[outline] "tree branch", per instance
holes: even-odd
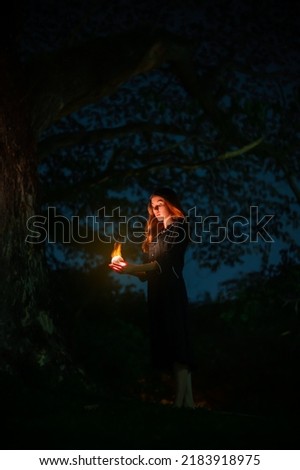
[[[84,131],[83,132],[59,134],[48,138],[40,142],[38,146],[38,157],[41,159],[61,148],[71,147],[77,145],[91,145],[99,142],[103,140],[111,140],[126,136],[130,134],[153,133],[161,133],[182,136],[187,136],[191,134],[180,128],[163,124],[156,124],[143,122],[141,123],[131,123],[120,127],[100,129],[88,132]]]
[[[260,138],[255,141],[250,143],[243,147],[236,150],[226,152],[208,160],[200,161],[196,163],[186,164],[182,162],[167,159],[162,162],[161,160],[153,162],[138,168],[134,168],[125,170],[121,169],[114,169],[110,167],[99,176],[80,183],[75,186],[66,188],[59,190],[53,187],[52,191],[47,194],[50,199],[52,193],[56,199],[62,198],[67,199],[71,199],[75,194],[77,197],[79,192],[87,190],[99,185],[102,185],[110,180],[130,177],[135,176],[139,176],[151,170],[173,167],[174,168],[181,168],[188,171],[192,171],[202,167],[209,166],[217,162],[243,155],[244,154],[252,150],[258,146],[263,142],[263,138]],[[144,155],[144,159],[148,160],[154,157],[152,155]],[[164,153],[163,149],[161,153]]]
[[[226,152],[215,157],[211,159],[205,160],[195,163],[187,164],[180,162],[176,162],[168,160],[164,162],[150,163],[149,165],[141,167],[140,169],[132,169],[127,171],[125,176],[130,176],[140,174],[148,171],[154,169],[162,168],[171,166],[181,168],[185,170],[190,170],[190,171],[198,169],[202,167],[209,166],[217,162],[240,156],[248,152],[253,149],[259,145],[263,142],[263,138],[260,138],[253,142],[243,147],[236,150]]]
[[[206,117],[210,118],[223,138],[223,142],[229,144],[234,142],[240,146],[245,143],[236,128],[225,113],[219,109],[218,104],[212,93],[212,88],[220,70],[220,66],[212,68],[205,76],[199,77],[193,58],[190,44],[184,39],[173,34],[164,32],[150,32],[137,30],[94,40],[76,47],[60,51],[54,54],[49,54],[27,65],[28,91],[27,99],[29,103],[28,109],[32,109],[31,122],[34,131],[38,133],[60,118],[78,110],[85,105],[98,102],[102,97],[112,95],[121,84],[128,81],[133,77],[139,74],[146,73],[166,63],[171,64],[171,69],[191,98],[195,99],[204,110]],[[221,63],[221,70],[225,67]]]
[[[79,46],[59,51],[55,53],[45,55],[27,64],[25,70],[28,86],[27,100],[29,104],[28,109],[32,109],[31,122],[33,129],[38,133],[56,120],[77,110],[82,106],[96,102],[105,96],[111,95],[120,85],[136,75],[147,72],[158,67],[163,63],[180,61],[189,48],[188,44],[182,39],[170,33],[158,32],[149,32],[142,30],[138,30],[93,40]]]

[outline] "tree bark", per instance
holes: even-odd
[[[1,105],[0,110],[0,268],[1,275],[0,292],[1,299],[0,316],[1,325],[0,334],[2,370],[8,368],[19,361],[20,354],[37,354],[37,349],[32,348],[32,336],[38,329],[42,329],[41,315],[47,283],[46,270],[43,251],[41,245],[30,245],[25,242],[28,219],[37,212],[37,192],[38,186],[35,144],[29,124],[28,115],[24,103],[21,83],[17,77],[20,76],[18,66],[9,55],[8,51],[2,50],[0,59],[1,63],[0,86]]]

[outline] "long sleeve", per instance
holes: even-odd
[[[176,221],[169,227],[160,233],[154,241],[150,244],[149,251],[149,261],[156,261],[160,269],[157,273],[160,274],[169,274],[178,277],[181,275],[184,263],[184,256],[188,241],[188,225],[183,221]]]

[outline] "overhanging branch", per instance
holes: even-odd
[[[182,136],[187,136],[192,135],[183,129],[163,124],[158,124],[148,123],[144,123],[133,123],[118,127],[112,128],[98,129],[98,130],[86,132],[66,133],[53,136],[41,141],[38,147],[38,154],[40,159],[42,159],[53,153],[61,148],[83,145],[92,145],[100,142],[104,140],[111,140],[120,138],[132,134],[155,133],[159,133]]]
[[[211,165],[217,162],[237,157],[242,155],[252,150],[263,142],[263,138],[260,138],[253,142],[243,147],[235,150],[226,152],[215,157],[211,159],[200,161],[201,162],[191,163],[177,162],[168,160],[163,162],[150,163],[149,165],[141,167],[140,169],[136,169],[128,170],[125,176],[129,176],[138,175],[155,169],[159,169],[167,167],[174,167],[181,168],[185,170],[190,171],[194,170]]]
[[[33,128],[37,134],[60,118],[78,110],[83,106],[97,102],[102,98],[115,92],[120,85],[128,81],[133,77],[157,68],[164,63],[177,63],[190,54],[190,47],[184,39],[167,32],[138,30],[95,39],[79,46],[48,54],[27,64],[25,74],[28,84],[27,100],[32,111],[31,119]]]
[[[264,141],[262,137],[238,149],[226,152],[208,160],[199,161],[194,163],[185,163],[181,161],[175,161],[168,158],[163,161],[153,161],[147,165],[137,168],[132,168],[127,170],[110,167],[99,176],[88,180],[83,181],[75,186],[61,189],[62,190],[53,189],[53,194],[56,200],[60,198],[66,199],[72,199],[75,194],[77,197],[79,192],[86,191],[100,185],[106,184],[110,181],[120,179],[124,180],[129,177],[138,177],[150,171],[165,168],[180,168],[189,171],[196,170],[200,168],[209,166],[215,163],[240,156],[252,150],[258,146]],[[144,159],[150,160],[153,159],[153,155],[144,155]],[[165,155],[163,149],[160,155]],[[48,196],[51,200],[51,193],[48,193]],[[160,156],[156,152],[156,157]]]

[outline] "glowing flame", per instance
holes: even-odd
[[[121,243],[115,242],[113,252],[112,250],[111,257],[111,262],[114,263],[118,263],[122,261],[124,261],[122,256],[121,249]]]
[[[122,256],[121,249],[121,243],[115,242],[114,244],[114,248],[111,254],[111,257],[120,256]]]

